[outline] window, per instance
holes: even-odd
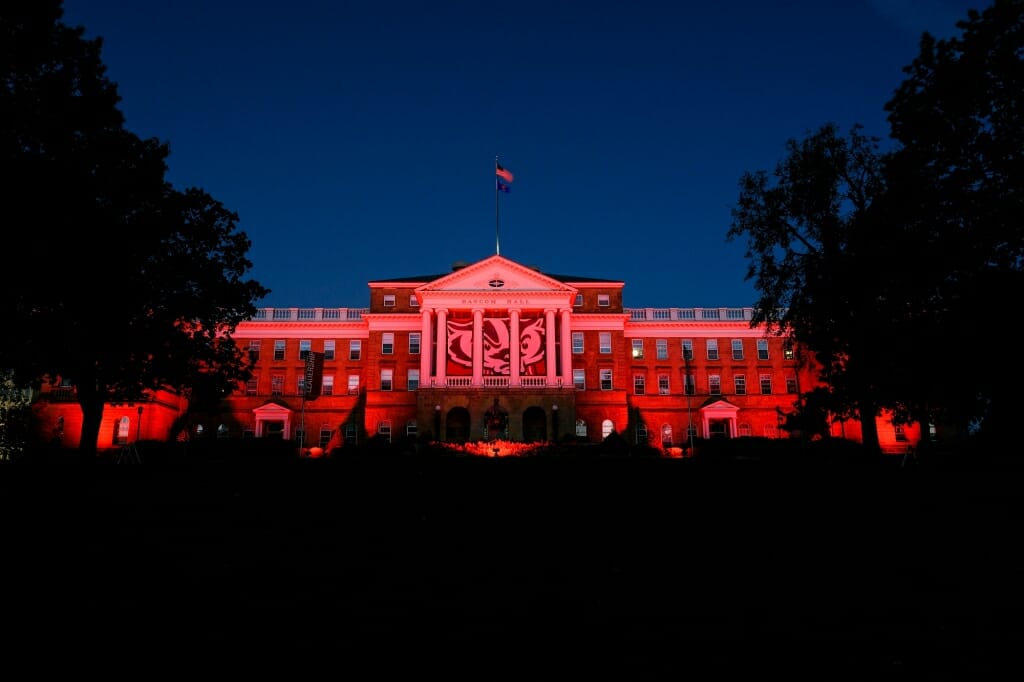
[[[717,361],[719,359],[718,350],[718,345],[716,339],[710,339],[706,341],[706,354],[708,360],[713,360]]]
[[[665,448],[671,447],[673,442],[673,431],[671,425],[667,424],[663,424],[661,428],[661,439],[662,447]]]
[[[611,343],[611,332],[601,332],[599,335],[599,353],[604,354],[609,354],[612,352]]]
[[[384,420],[378,423],[378,433],[385,438],[388,443],[392,442],[391,441],[391,422],[388,420]]]
[[[581,391],[586,390],[585,369],[573,369],[573,379],[574,389]]]
[[[331,440],[333,432],[330,427],[323,426],[320,428],[318,444],[321,449],[326,449]]]
[[[732,355],[732,359],[735,361],[744,360],[743,349],[743,344],[741,339],[733,339],[731,342]]]
[[[255,438],[255,431],[251,428],[243,428],[242,435],[243,439]]]
[[[383,303],[384,307],[395,307],[396,300],[396,296],[393,294],[386,294],[383,299]]]
[[[792,360],[795,358],[795,354],[792,340],[785,340],[783,346],[783,355],[785,360]]]
[[[695,376],[691,374],[685,374],[684,377],[684,393],[690,396],[695,395]]]
[[[418,425],[416,420],[410,420],[406,422],[406,436],[409,438],[416,438],[418,431]]]
[[[721,379],[720,375],[714,374],[709,375],[709,393],[712,395],[721,395]]]
[[[324,360],[335,360],[335,340],[330,339],[324,341]]]
[[[789,394],[798,394],[798,389],[797,380],[795,376],[786,377],[786,392]]]
[[[407,376],[407,389],[410,391],[416,391],[419,385],[420,373],[420,369],[409,369]]]
[[[745,375],[739,374],[734,376],[734,387],[736,395],[746,395],[746,388]]]
[[[419,301],[415,294],[411,295],[410,296],[409,303],[409,307],[419,307]]]
[[[598,294],[598,307],[609,307],[610,303],[610,294]]]
[[[216,434],[216,438],[226,438],[230,435],[228,426],[222,423],[217,427]]]
[[[643,341],[642,339],[632,339],[632,359],[643,359],[644,356]]]
[[[900,442],[908,442],[908,438],[905,431],[904,426],[900,424],[894,424],[895,441]]]
[[[299,359],[303,360],[307,359],[311,350],[311,340],[307,339],[300,339],[299,344]]]
[[[697,428],[695,423],[689,422],[687,429],[687,438],[691,440],[697,437]]]
[[[772,393],[772,389],[771,374],[761,374],[759,378],[760,382],[760,391],[762,395],[769,395]]]
[[[577,419],[575,426],[575,435],[580,438],[585,438],[587,435],[587,426],[585,421],[581,419]]]
[[[636,444],[644,444],[648,443],[649,436],[647,426],[643,423],[639,423],[636,428]]]
[[[693,360],[693,343],[691,339],[683,339],[681,344],[682,348],[683,360]]]
[[[246,396],[254,396],[258,395],[258,385],[259,381],[257,377],[253,377],[248,380],[246,384]]]
[[[280,396],[283,394],[284,376],[279,374],[276,374],[271,376],[271,394],[274,396]]]
[[[361,359],[361,340],[351,340],[350,343],[349,359],[352,360],[357,361]]]
[[[658,391],[659,395],[670,395],[670,380],[669,375],[665,374],[659,374],[658,377]]]
[[[777,425],[773,424],[768,424],[770,425],[765,425],[763,430],[765,438],[778,438],[779,436]]]
[[[302,445],[305,445],[305,430],[301,426],[294,429],[294,441]]]
[[[261,341],[259,340],[250,340],[248,349],[250,360],[253,362],[258,362],[260,357]]]
[[[750,424],[746,423],[739,423],[737,431],[739,436],[743,437],[746,436],[748,437],[752,435],[752,430]]]
[[[611,435],[614,431],[614,425],[613,421],[609,419],[605,419],[602,423],[602,439],[604,439]]]
[[[321,394],[326,396],[333,395],[334,375],[323,375],[322,377]]]
[[[643,374],[634,375],[634,395],[645,395],[645,378]]]
[[[358,432],[357,425],[353,423],[347,423],[344,427],[344,441],[346,445],[353,445],[357,444],[358,438]]]
[[[668,344],[667,339],[656,339],[656,359],[661,360],[668,360]]]
[[[421,332],[411,332],[409,335],[409,354],[416,355],[421,352]]]
[[[130,421],[128,417],[124,416],[119,419],[117,423],[117,428],[115,436],[115,442],[119,445],[125,445],[128,441],[130,430]]]
[[[572,344],[572,354],[582,354],[584,351],[584,332],[572,332],[571,340]]]
[[[348,376],[347,390],[349,394],[358,394],[359,390],[360,378],[358,374],[353,374]]]
[[[613,386],[612,377],[612,369],[600,369],[600,384],[601,390],[612,390]]]
[[[575,295],[574,303],[574,307],[579,307],[583,306],[583,294],[579,293]]]
[[[380,376],[380,391],[391,391],[393,383],[393,369],[382,369]]]
[[[285,350],[286,344],[285,340],[275,340],[274,345],[274,360],[285,360]]]
[[[297,378],[297,384],[296,395],[302,396],[306,394],[305,385],[305,376],[301,376]]]
[[[767,339],[757,339],[757,354],[758,360],[769,360],[768,341]]]
[[[394,333],[390,332],[386,332],[382,334],[382,338],[381,355],[392,355],[394,352]]]

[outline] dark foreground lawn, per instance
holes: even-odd
[[[151,678],[221,674],[354,679],[683,679],[943,680],[1020,679],[1024,636],[1024,579],[1021,474],[1013,470],[770,466],[739,461],[723,466],[653,458],[539,458],[496,460],[468,458],[390,457],[331,460],[190,461],[176,465],[101,461],[87,468],[72,462],[0,463],[0,511],[3,521],[3,659],[36,677],[67,674]]]

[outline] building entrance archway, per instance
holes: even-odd
[[[530,443],[543,442],[547,441],[547,416],[542,408],[538,407],[529,407],[524,412],[522,416],[523,441]]]
[[[463,407],[454,407],[447,412],[444,428],[444,441],[454,443],[465,443],[470,440],[471,430],[471,420],[469,411]]]

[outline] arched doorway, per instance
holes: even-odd
[[[465,407],[454,407],[447,413],[443,430],[446,442],[459,443],[465,443],[470,439],[471,423],[470,413]]]
[[[538,407],[531,407],[526,409],[522,416],[523,440],[530,443],[541,442],[547,441],[547,416],[542,408]]]

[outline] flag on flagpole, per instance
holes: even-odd
[[[510,192],[510,186],[498,179],[496,179],[496,189],[501,192],[508,193]]]
[[[501,178],[505,180],[507,183],[511,183],[513,181],[514,177],[512,173],[504,168],[496,160],[495,164],[496,170],[496,175]]]

